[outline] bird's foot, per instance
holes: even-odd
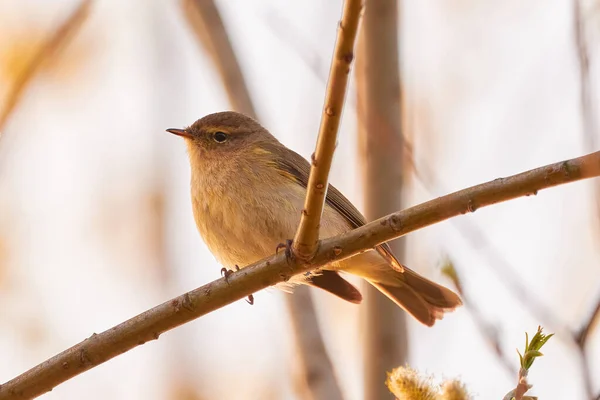
[[[221,270],[221,274],[225,279],[228,284],[230,282],[228,281],[229,277],[234,271],[230,269],[223,267]],[[240,269],[238,265],[235,265],[235,271],[239,271]]]
[[[225,277],[226,282],[229,284],[228,278],[233,272],[234,274],[234,270],[228,269],[224,267],[221,270],[221,275]],[[254,298],[252,294],[250,294],[245,301],[251,305],[255,304],[254,303]],[[235,265],[235,271],[239,271],[240,269],[239,265]]]
[[[286,257],[287,260],[291,260],[292,256],[292,245],[293,241],[291,239],[287,239],[284,243],[279,243],[276,248],[276,254],[278,254],[281,249],[285,249],[285,253]]]

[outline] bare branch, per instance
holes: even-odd
[[[320,241],[317,252],[310,263],[303,263],[296,258],[288,259],[283,252],[264,259],[229,275],[228,280],[222,278],[166,302],[101,333],[92,336],[0,386],[0,400],[32,398],[43,394],[59,384],[116,356],[158,337],[165,332],[267,287],[287,280],[293,275],[309,271],[329,263],[347,258],[370,249],[377,245],[455,216],[472,212],[480,208],[519,197],[536,194],[539,190],[584,179],[600,176],[600,151],[588,155],[538,168],[506,178],[501,178],[440,197],[402,211],[399,211],[343,234]]]
[[[3,108],[0,111],[0,136],[8,119],[20,100],[27,87],[39,71],[44,62],[56,55],[75,35],[80,29],[88,15],[92,4],[92,0],[83,0],[70,16],[58,27],[41,47],[15,81],[6,97]]]
[[[320,221],[328,186],[328,177],[330,170],[345,98],[347,84],[352,62],[354,57],[354,46],[362,9],[362,0],[346,0],[341,20],[339,24],[336,43],[332,61],[319,132],[315,152],[312,157],[312,164],[307,189],[307,194],[298,229],[293,242],[293,255],[303,261],[310,261],[316,251],[319,234]]]
[[[210,55],[220,75],[226,89],[228,99],[234,110],[256,118],[256,113],[240,67],[220,14],[213,0],[181,0],[181,4],[189,24],[199,41]]]
[[[402,114],[398,34],[398,2],[394,0],[366,0],[363,21],[357,45],[356,78],[359,159],[361,163],[364,198],[364,210],[366,219],[370,221],[402,208],[403,166],[403,153]],[[406,326],[406,314],[370,284],[365,286],[366,328],[364,339],[364,376],[365,382],[363,399],[384,399],[390,397],[390,393],[380,380],[395,367],[406,363],[408,354],[408,342]],[[394,255],[400,260],[404,259],[405,240],[393,242]]]

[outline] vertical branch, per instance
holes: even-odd
[[[303,384],[312,398],[317,399],[342,399],[341,390],[335,377],[332,363],[327,353],[318,322],[314,305],[308,287],[302,286],[295,289],[294,295],[288,295],[284,296],[295,336],[299,357]],[[218,9],[212,0],[182,0],[182,7],[189,23],[197,38],[207,50],[219,72],[230,103],[234,110],[257,119],[254,106],[240,67]]]
[[[345,98],[348,79],[354,55],[354,46],[362,9],[362,0],[345,0],[342,18],[339,24],[335,48],[333,54],[318,138],[315,151],[312,156],[312,164],[307,189],[307,194],[298,229],[293,242],[293,254],[302,261],[309,261],[315,254],[319,237],[319,226],[328,186],[328,178],[337,139],[337,135]]]
[[[48,39],[40,48],[13,84],[5,99],[4,104],[0,112],[0,136],[9,117],[18,104],[27,87],[39,72],[44,62],[50,58],[57,55],[60,50],[72,39],[79,30],[87,17],[91,8],[92,0],[83,0],[70,16],[50,35]]]
[[[401,126],[402,116],[401,92],[399,70],[398,17],[398,5],[396,0],[366,0],[363,28],[359,37],[356,73],[359,153],[362,169],[364,193],[364,209],[367,220],[374,220],[396,209],[402,209],[401,196],[403,175],[402,170],[403,138]],[[388,391],[382,383],[386,376],[386,372],[406,362],[408,349],[405,316],[398,307],[370,285],[366,292],[366,324],[367,328],[364,345],[365,390],[363,398],[382,399],[390,396]],[[393,249],[397,257],[404,259],[405,239],[393,242]]]
[[[227,92],[228,99],[234,110],[256,118],[256,113],[239,64],[218,10],[213,0],[181,0],[182,8],[190,26],[198,39],[212,59],[220,75]]]

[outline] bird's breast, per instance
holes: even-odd
[[[220,263],[230,268],[236,265],[242,267],[274,253],[277,244],[292,238],[299,221],[305,191],[300,185],[283,183],[278,185],[275,181],[266,182],[247,177],[243,179],[232,179],[227,183],[214,184],[210,186],[192,184],[192,198],[195,221],[202,238]]]

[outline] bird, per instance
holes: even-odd
[[[251,117],[232,111],[225,111],[206,115],[186,128],[169,128],[167,132],[183,137],[186,143],[191,171],[191,197],[194,219],[201,237],[217,260],[226,270],[238,269],[271,255],[280,244],[294,237],[304,205],[310,169],[308,160],[281,143],[265,128]],[[420,275],[402,264],[397,260],[388,244],[384,243],[371,250],[340,261],[328,264],[310,273],[296,275],[284,284],[284,289],[303,284],[319,288],[352,303],[359,303],[363,300],[360,291],[339,273],[346,273],[363,278],[422,324],[431,326],[444,315],[462,304],[460,297],[451,290]],[[353,204],[333,185],[329,183],[320,226],[320,239],[332,237],[364,225],[366,220]]]

